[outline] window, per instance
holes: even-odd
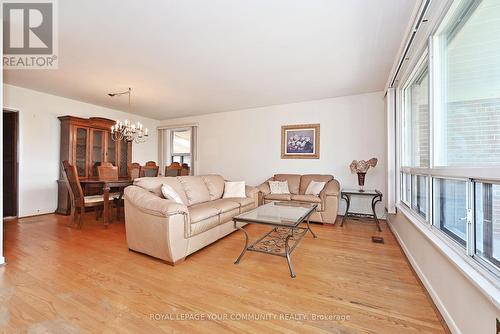
[[[425,219],[427,218],[427,203],[428,197],[427,182],[427,177],[422,175],[414,175],[412,181],[412,188],[413,188],[411,204],[412,208],[421,216]]]
[[[500,266],[500,184],[485,183],[477,182],[475,186],[475,250],[477,255],[497,266]]]
[[[463,1],[462,7],[443,24],[442,30],[436,37],[439,52],[437,56],[441,67],[437,73],[441,89],[439,107],[435,109],[439,114],[436,120],[436,166],[469,166],[499,164],[500,160],[500,2],[494,0],[470,1]]]
[[[404,95],[406,107],[406,112],[404,118],[405,125],[406,153],[404,160],[407,166],[418,167],[429,167],[429,76],[427,62],[417,74],[406,89]]]
[[[186,163],[189,167],[191,163],[191,136],[192,132],[190,127],[189,129],[174,129],[170,131],[171,137],[170,144],[171,162],[178,162],[182,164]]]
[[[411,175],[409,174],[403,173],[401,174],[402,178],[402,192],[401,190],[402,197],[402,201],[408,205],[409,207],[411,204]]]
[[[492,272],[500,276],[500,109],[500,2],[496,0],[456,0],[430,40],[431,49],[427,50],[400,88],[401,104],[399,127],[400,143],[400,203],[414,213],[413,217],[425,224],[430,224],[432,231],[450,240],[457,250],[472,257]]]
[[[433,182],[434,213],[433,218],[433,224],[453,239],[461,244],[465,247],[466,239],[467,215],[466,200],[466,181],[452,180],[436,178]]]
[[[159,128],[158,131],[159,156],[160,166],[160,173],[164,173],[166,169],[165,168],[174,162],[181,164],[187,164],[189,168],[189,175],[195,175],[196,153],[196,149],[197,125],[193,126],[187,126],[171,128]]]

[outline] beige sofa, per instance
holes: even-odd
[[[308,174],[304,175],[294,174],[276,174],[257,187],[260,191],[259,198],[259,203],[263,204],[274,201],[289,201],[314,203],[318,204],[316,211],[311,215],[310,220],[316,222],[335,224],[336,219],[340,194],[340,186],[338,181],[334,179],[332,175]],[[290,194],[271,194],[268,181],[287,181]],[[326,182],[325,186],[319,196],[311,195],[304,195],[309,183],[313,180],[317,182]]]
[[[246,198],[222,198],[224,190],[224,178],[219,175],[207,175],[203,176],[155,177],[147,177],[136,179],[133,185],[126,188],[124,192],[126,237],[129,249],[161,259],[172,265],[183,260],[188,255],[214,242],[235,230],[232,218],[237,215],[257,207],[258,203],[258,188],[246,186]],[[165,199],[161,192],[161,184],[170,184],[182,198],[183,204],[179,204],[173,201]]]

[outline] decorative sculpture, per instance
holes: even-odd
[[[363,186],[364,188],[365,178],[366,174],[370,167],[374,167],[377,165],[378,159],[376,158],[371,158],[371,159],[367,161],[363,160],[353,160],[351,164],[350,165],[350,169],[352,173],[357,173],[358,177],[358,184],[360,188],[359,192],[364,192]]]

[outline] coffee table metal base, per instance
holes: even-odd
[[[245,246],[234,264],[238,264],[246,251],[254,251],[277,256],[286,257],[291,277],[295,279],[296,275],[290,257],[291,253],[309,230],[315,239],[316,236],[310,227],[309,221],[306,220],[307,227],[287,227],[277,226],[259,239],[250,245],[248,245],[249,241],[249,237],[246,230],[234,223],[235,228],[244,232],[245,238]]]

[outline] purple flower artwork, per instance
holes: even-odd
[[[315,136],[315,129],[299,129],[295,130],[286,130],[286,154],[314,154],[315,152],[314,142]]]
[[[282,126],[281,147],[281,159],[319,159],[320,143],[319,137],[320,135],[320,124],[297,124],[295,125],[286,125]]]

